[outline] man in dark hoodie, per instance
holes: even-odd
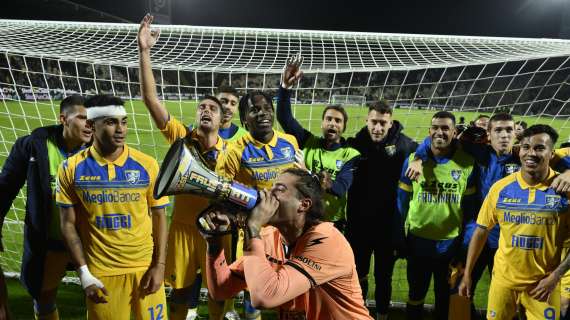
[[[375,264],[374,271],[376,284],[375,295],[378,319],[386,319],[391,295],[391,281],[395,259],[394,250],[392,241],[393,223],[396,212],[397,187],[400,173],[404,162],[411,152],[415,151],[417,144],[408,137],[402,133],[403,127],[398,121],[392,119],[392,110],[386,101],[378,101],[370,104],[365,127],[360,130],[354,138],[349,138],[347,143],[361,153],[360,159],[356,165],[353,182],[348,193],[347,218],[347,237],[354,251],[356,266],[364,297],[366,297],[368,288],[367,279],[371,255],[373,252]],[[370,238],[371,233],[376,236]]]
[[[332,222],[341,232],[345,232],[347,192],[352,182],[354,164],[358,160],[359,152],[347,145],[346,141],[341,135],[345,131],[348,119],[347,111],[340,105],[327,105],[323,110],[321,123],[322,137],[318,137],[302,127],[298,121],[293,117],[290,100],[291,92],[290,88],[295,85],[302,75],[300,68],[302,60],[299,54],[289,59],[283,73],[280,87],[278,92],[277,111],[277,119],[285,132],[292,135],[297,139],[299,146],[303,151],[304,163],[309,171],[319,175],[324,194],[325,214],[324,220]]]
[[[77,94],[64,98],[60,105],[59,125],[46,126],[35,129],[30,134],[17,139],[3,165],[0,175],[0,235],[4,219],[10,210],[13,202],[22,187],[27,183],[24,234],[24,245],[21,269],[21,281],[33,299],[35,318],[46,320],[59,319],[56,303],[56,294],[59,283],[65,275],[66,270],[71,263],[71,259],[64,245],[60,228],[59,211],[55,205],[56,176],[59,165],[67,158],[83,148],[91,141],[92,131],[86,124],[87,117],[83,98]]]

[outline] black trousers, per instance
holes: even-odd
[[[449,276],[449,265],[451,261],[451,256],[446,255],[424,256],[426,255],[408,254],[407,263],[407,277],[409,288],[409,299],[407,309],[407,319],[421,319],[423,311],[423,302],[428,291],[433,274],[434,282],[435,308],[435,319],[448,320],[448,315],[450,292],[450,287],[448,282]]]
[[[371,256],[374,255],[375,298],[377,312],[381,314],[387,314],[390,303],[392,291],[392,276],[395,262],[394,251],[389,240],[382,241],[378,239],[379,230],[372,232],[365,232],[370,227],[362,227],[360,228],[348,225],[347,236],[353,250],[357,272],[362,290],[364,301],[368,292],[368,275],[370,268]],[[372,227],[377,225],[372,224]]]

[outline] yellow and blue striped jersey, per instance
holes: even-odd
[[[239,139],[229,144],[222,161],[219,162],[216,171],[223,176],[249,186],[255,187],[258,189],[271,188],[273,182],[279,173],[286,168],[293,167],[295,163],[295,153],[299,148],[295,137],[291,135],[274,130],[274,134],[271,140],[267,143],[263,143],[256,140],[248,133]]]
[[[179,194],[174,196],[174,204],[172,221],[192,226],[195,226],[198,214],[208,207],[210,203],[209,199],[202,196],[189,194]],[[193,140],[198,140],[196,129],[190,130],[174,117],[170,116],[165,128],[160,130],[170,144],[174,143],[178,139],[187,137]],[[210,169],[215,168],[218,159],[220,155],[226,148],[227,144],[219,135],[218,140],[213,148],[201,151],[201,154],[207,162]]]
[[[159,168],[156,159],[125,145],[123,152],[115,161],[108,161],[99,154],[93,146],[80,152],[62,163],[59,169],[56,191],[56,200],[59,207],[74,207],[76,214],[76,223],[89,269],[94,275],[105,276],[117,275],[146,270],[151,263],[153,251],[152,222],[150,208],[158,208],[168,205],[168,196],[157,200],[153,196],[153,190]]]
[[[559,265],[563,243],[569,238],[570,220],[568,212],[568,196],[557,194],[549,186],[558,173],[550,169],[548,178],[542,183],[532,186],[527,184],[523,179],[520,171],[510,175],[496,182],[491,188],[482,206],[477,219],[477,224],[490,230],[495,224],[499,224],[501,229],[498,248],[494,261],[493,280],[498,282],[502,285],[517,290],[525,290],[530,286],[535,284]]]

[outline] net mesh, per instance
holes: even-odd
[[[294,89],[294,114],[307,129],[319,134],[321,112],[324,104],[341,102],[356,107],[348,109],[350,119],[345,136],[351,136],[364,125],[366,113],[365,102],[381,98],[390,100],[395,106],[395,118],[403,123],[407,135],[419,139],[426,135],[429,116],[436,110],[450,110],[469,121],[481,113],[508,111],[529,123],[548,123],[558,129],[563,139],[570,136],[568,125],[570,90],[570,41],[539,39],[522,39],[282,30],[171,26],[157,26],[161,31],[161,35],[151,54],[158,90],[170,113],[188,123],[194,122],[196,100],[206,94],[213,94],[216,86],[232,85],[242,93],[252,89],[266,90],[275,93],[279,84],[280,74],[287,58],[299,52],[304,58],[303,68],[305,75]],[[137,25],[126,24],[74,23],[0,20],[0,158],[3,163],[16,139],[37,127],[57,123],[59,100],[70,94],[110,93],[123,97],[130,115],[128,143],[161,160],[167,148],[140,100],[138,73]],[[17,274],[20,267],[25,195],[21,191],[5,221],[3,233],[7,252],[3,254],[1,264],[5,271]]]

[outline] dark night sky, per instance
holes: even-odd
[[[172,8],[172,24],[221,26],[331,30],[403,33],[469,35],[523,37],[570,38],[563,30],[562,21],[567,21],[566,26],[570,24],[570,2],[566,0],[425,0],[377,0],[373,1],[353,0],[288,0],[170,0]],[[58,20],[87,20],[84,9],[75,9],[59,0],[20,0],[11,1],[13,8],[0,12],[1,18]],[[148,9],[149,0],[73,0],[73,1],[120,17],[134,22],[138,21]],[[106,17],[97,17],[101,21],[112,21]]]

